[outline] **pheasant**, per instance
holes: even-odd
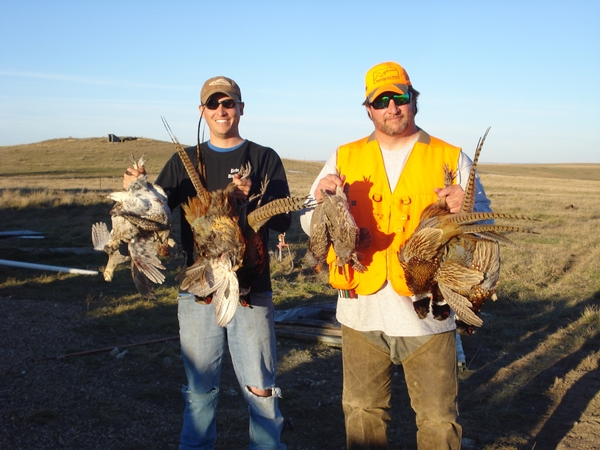
[[[99,222],[92,225],[92,240],[94,249],[106,252],[109,256],[107,264],[103,272],[104,278],[108,282],[112,281],[116,267],[124,262],[131,261],[132,278],[137,289],[145,297],[153,298],[153,289],[151,283],[162,284],[165,278],[161,270],[165,269],[158,256],[168,256],[168,246],[174,246],[174,241],[169,238],[171,225],[171,214],[165,193],[160,186],[148,182],[144,174],[130,185],[126,191],[114,192],[107,196],[116,202],[111,211],[112,229],[109,233],[106,223]],[[141,168],[145,163],[144,155],[138,160],[131,154],[134,168]]]
[[[182,205],[185,216],[192,229],[197,257],[194,263],[182,271],[175,279],[181,280],[181,288],[201,298],[207,298],[214,305],[217,325],[225,327],[231,320],[239,304],[248,306],[241,297],[248,294],[253,278],[264,270],[268,253],[264,247],[260,234],[261,229],[272,216],[302,209],[306,203],[305,198],[283,198],[274,200],[265,205],[260,205],[260,200],[266,189],[269,180],[264,181],[258,195],[248,199],[246,203],[239,208],[236,204],[235,192],[236,184],[230,183],[226,188],[209,192],[205,186],[205,168],[199,160],[199,170],[203,177],[199,175],[184,149],[172,132],[164,117],[163,122],[173,142],[185,168],[196,191],[196,196],[189,199],[187,203]],[[249,214],[244,213],[250,203],[258,198],[258,207]],[[251,168],[249,164],[240,169],[242,179],[250,176]]]
[[[475,193],[475,181],[477,161],[489,129],[479,141],[475,154],[460,212],[456,214],[451,214],[443,198],[426,208],[422,213],[419,224],[414,232],[400,249],[398,256],[405,273],[407,285],[415,296],[414,307],[420,318],[424,318],[429,311],[429,303],[433,300],[433,316],[442,321],[449,316],[449,311],[445,307],[446,303],[454,310],[460,328],[464,330],[475,326],[480,327],[484,322],[476,315],[485,301],[494,295],[498,282],[500,266],[499,242],[513,243],[501,233],[508,232],[520,232],[535,233],[531,230],[513,226],[490,224],[478,224],[481,220],[502,219],[533,220],[525,216],[497,213],[483,213],[473,212]],[[447,186],[455,176],[446,166],[445,170]]]
[[[475,326],[482,326],[483,322],[478,316],[484,303],[490,298],[496,300],[495,292],[498,286],[500,271],[500,247],[498,241],[471,234],[465,234],[452,239],[447,246],[443,255],[438,280],[438,287],[443,297],[452,305],[456,315],[457,328],[461,334],[472,334]],[[455,282],[462,274],[471,270],[479,275],[480,279],[476,282]],[[450,276],[451,270],[458,272],[458,276]]]
[[[334,194],[330,194],[321,189],[322,200],[316,207],[311,217],[309,242],[306,257],[308,263],[318,274],[321,270],[330,247],[332,245],[336,256],[335,265],[342,268],[347,264],[357,272],[364,272],[366,269],[360,261],[358,251],[369,246],[371,239],[370,231],[365,228],[359,228],[348,208],[347,196],[342,188],[338,186]]]

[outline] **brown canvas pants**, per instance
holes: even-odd
[[[417,343],[417,348],[406,355],[415,338],[404,338],[390,337],[380,332],[363,333],[342,325],[343,373],[343,389],[342,404],[345,418],[347,450],[388,450],[387,429],[390,418],[391,383],[393,364],[402,364],[412,407],[416,414],[418,449],[425,450],[460,449],[462,429],[458,422],[457,395],[458,391],[455,331],[432,336],[423,344]]]

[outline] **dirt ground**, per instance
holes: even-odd
[[[136,336],[129,341],[114,335],[114,343],[122,346],[117,352],[105,351],[56,359],[57,355],[78,349],[82,351],[104,348],[84,333],[87,322],[84,305],[55,304],[51,302],[3,298],[0,304],[0,447],[13,450],[52,449],[177,449],[184,404],[180,392],[185,379],[179,352],[179,341],[175,338],[148,345],[122,347],[126,345],[170,336]],[[486,398],[481,394],[496,376],[512,377],[500,367],[488,367],[461,381],[460,406],[465,428],[463,448],[474,448],[573,449],[600,449],[600,377],[598,349],[584,348],[581,355],[571,355],[532,381],[528,390],[509,400],[521,403],[518,416],[474,417],[476,406]],[[340,349],[320,344],[279,338],[278,347],[279,369],[278,384],[284,393],[279,405],[286,419],[282,440],[289,449],[344,449],[343,419],[340,402],[342,377]],[[247,415],[229,360],[223,371],[218,418],[218,449],[242,449],[248,446]],[[391,449],[416,449],[414,419],[404,387],[400,367],[393,383],[393,417],[390,429]],[[510,442],[498,430],[522,432],[525,437],[520,443]],[[555,410],[548,410],[548,395],[562,397]],[[477,350],[466,341],[467,358]]]

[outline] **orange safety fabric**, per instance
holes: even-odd
[[[395,189],[391,192],[378,142],[373,135],[342,146],[338,149],[336,166],[340,175],[346,175],[346,189],[350,210],[358,226],[369,228],[373,238],[371,246],[366,250],[361,250],[360,261],[368,269],[362,273],[355,272],[350,266],[338,267],[335,263],[335,254],[330,247],[327,259],[330,274],[329,279],[332,287],[343,290],[354,289],[358,294],[367,295],[378,291],[388,279],[397,293],[407,296],[412,295],[405,282],[404,273],[397,256],[399,249],[417,227],[422,210],[438,199],[433,189],[444,186],[444,164],[456,169],[461,148],[455,147],[420,130],[418,139],[409,156]]]

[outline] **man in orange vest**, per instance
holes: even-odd
[[[385,62],[372,67],[366,74],[366,98],[363,104],[376,130],[369,136],[340,147],[331,155],[311,188],[310,195],[318,201],[322,199],[321,189],[332,194],[338,186],[344,186],[350,209],[358,227],[368,227],[373,238],[368,250],[361,250],[361,262],[367,270],[360,273],[347,266],[342,271],[335,267],[335,256],[331,248],[328,256],[330,284],[339,291],[337,318],[342,325],[342,339],[344,383],[342,401],[345,418],[347,449],[388,449],[387,428],[390,417],[391,383],[393,364],[402,364],[411,404],[416,414],[418,449],[425,450],[439,448],[460,449],[462,429],[458,423],[457,388],[456,326],[453,317],[438,321],[430,312],[424,320],[418,317],[397,256],[400,247],[416,228],[422,209],[444,196],[452,214],[459,211],[472,162],[460,149],[429,135],[415,124],[419,92],[414,89],[406,71],[397,63]],[[475,211],[490,211],[490,203],[478,179],[476,185]],[[444,188],[444,164],[457,171],[457,184]],[[311,211],[306,211],[300,218],[305,233],[310,234]]]

